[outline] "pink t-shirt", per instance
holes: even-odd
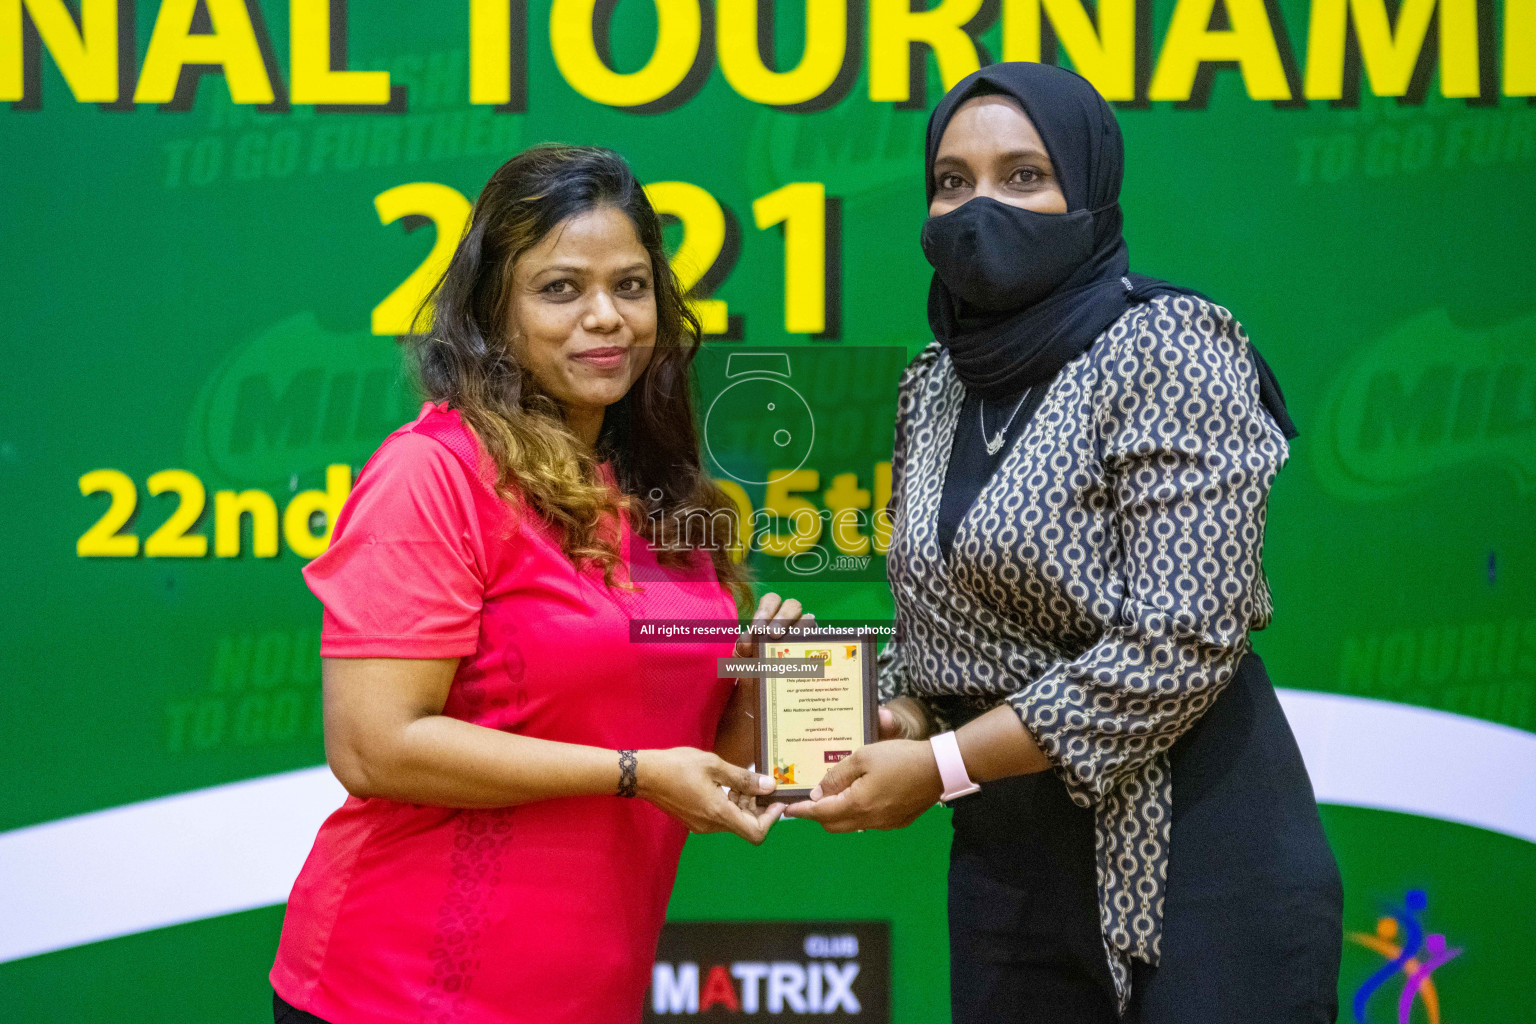
[[[331,546],[303,570],[307,583],[323,604],[322,657],[461,658],[443,713],[491,728],[607,748],[711,747],[732,682],[716,678],[716,659],[731,653],[732,640],[631,643],[630,619],[735,618],[736,608],[701,551],[688,571],[663,569],[645,541],[625,526],[621,546],[625,566],[643,588],[638,595],[606,587],[596,569],[575,570],[546,522],[518,514],[492,490],[493,464],[456,413],[428,402],[417,419],[391,434],[365,466],[336,523]],[[643,800],[596,796],[544,800],[496,810],[465,810],[351,797],[324,822],[291,894],[271,982],[286,1001],[336,1024],[558,1024],[636,1022],[687,828]]]

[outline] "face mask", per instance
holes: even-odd
[[[945,214],[927,218],[920,238],[924,254],[946,286],[955,294],[982,310],[997,311],[1022,308],[1035,304],[1060,286],[1094,251],[1094,226],[1090,210],[1046,214],[1011,206],[981,195]]]

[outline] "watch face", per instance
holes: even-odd
[[[710,404],[704,420],[704,441],[710,458],[723,474],[744,484],[773,484],[801,468],[811,453],[815,437],[814,418],[806,401],[792,385],[776,377],[756,376],[738,380],[722,390]]]

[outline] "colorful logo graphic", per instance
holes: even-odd
[[[1400,971],[1406,977],[1397,1005],[1397,1024],[1409,1024],[1415,999],[1422,1000],[1429,1024],[1440,1024],[1439,996],[1430,975],[1438,968],[1461,954],[1462,948],[1448,948],[1444,934],[1425,934],[1418,917],[1427,908],[1427,894],[1421,890],[1410,890],[1405,895],[1402,908],[1393,910],[1378,920],[1374,934],[1356,932],[1347,934],[1350,940],[1383,955],[1388,961],[1366,980],[1355,993],[1353,1000],[1353,1015],[1358,1024],[1366,1024],[1366,1011],[1372,996]]]

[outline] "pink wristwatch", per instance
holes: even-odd
[[[939,801],[943,803],[980,791],[980,786],[968,776],[954,731],[949,731],[932,736],[930,740],[943,785],[943,792]]]

